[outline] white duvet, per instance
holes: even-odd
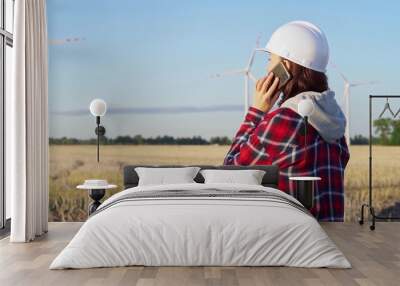
[[[256,198],[237,198],[187,197],[185,198],[155,198],[120,202],[111,205],[88,219],[71,241],[50,265],[50,269],[103,267],[135,265],[158,266],[278,266],[351,268],[348,261],[313,217],[290,205]],[[203,190],[207,188],[215,188],[227,190],[260,190],[284,197],[298,203],[294,198],[276,189],[252,185],[226,184],[182,184],[135,187],[116,194],[108,199],[101,205],[100,209],[127,194],[134,192],[180,190]]]

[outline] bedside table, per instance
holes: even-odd
[[[86,180],[84,184],[83,185],[79,185],[78,184],[77,189],[84,189],[88,191],[88,195],[92,200],[88,207],[88,215],[90,216],[101,204],[100,200],[103,198],[107,189],[113,189],[117,187],[117,185],[109,184],[104,180]],[[96,181],[95,184],[91,184],[90,181]]]
[[[296,187],[296,196],[295,198],[299,201],[309,210],[314,206],[314,195],[315,181],[318,181],[322,179],[319,177],[310,177],[305,176],[303,177],[299,176],[301,177],[289,177],[289,180],[295,181]]]

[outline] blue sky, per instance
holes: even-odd
[[[207,138],[218,135],[232,137],[241,123],[243,116],[243,77],[236,76],[214,79],[210,75],[226,70],[244,67],[258,35],[261,33],[261,45],[265,45],[272,32],[281,25],[292,20],[308,20],[320,26],[328,37],[332,60],[350,80],[377,80],[381,84],[354,88],[351,95],[351,134],[368,134],[368,94],[373,93],[391,94],[400,93],[400,82],[398,75],[400,42],[399,21],[400,2],[394,1],[176,1],[47,0],[47,8],[49,41],[49,87],[50,137],[64,136],[82,138],[94,137],[94,118],[89,114],[88,105],[93,98],[103,98],[112,110],[102,120],[109,136],[142,134],[148,136],[164,135],[185,136],[200,135]],[[330,88],[336,92],[337,100],[341,102],[343,90],[343,82],[334,69],[328,69]],[[266,62],[266,55],[258,54],[253,71],[258,76],[262,75]],[[384,105],[383,101],[374,105],[377,115]],[[394,110],[400,108],[400,100],[391,102]],[[64,42],[65,38],[78,38],[75,42]]]

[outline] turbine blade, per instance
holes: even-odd
[[[249,79],[246,75],[244,80],[245,82],[245,88],[244,99],[245,109],[245,113],[248,110],[249,106]]]
[[[66,37],[68,38],[56,39],[50,39],[48,40],[49,44],[50,45],[54,46],[58,46],[70,44],[78,43],[83,41],[87,39],[83,37]]]
[[[263,48],[256,48],[255,51],[269,52],[265,49]]]
[[[259,33],[256,40],[256,46],[253,50],[250,57],[248,63],[247,68],[248,72],[251,68],[252,64],[253,64],[255,55],[257,51],[264,51],[264,49],[260,48],[260,43],[261,35],[263,34]]]
[[[255,76],[250,72],[248,72],[248,75],[251,80],[255,83],[257,82],[257,80]]]
[[[334,62],[330,61],[330,65],[336,70],[345,82],[349,82],[346,76],[342,73]]]
[[[353,82],[349,84],[353,87],[364,85],[370,85],[379,84],[379,81],[360,81],[358,82]]]
[[[235,70],[230,70],[215,74],[210,76],[212,78],[217,78],[231,75],[240,74],[245,74],[246,72],[246,70],[242,69],[239,69]]]
[[[346,82],[345,84],[343,94],[342,101],[341,99],[341,104],[342,110],[345,115],[347,120],[348,120],[346,111],[347,113],[348,108],[350,91],[350,87]]]
[[[256,51],[254,50],[253,50],[250,56],[248,63],[246,67],[247,72],[248,71],[250,70],[253,63]]]

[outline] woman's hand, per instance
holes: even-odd
[[[279,78],[274,76],[271,71],[268,75],[258,80],[256,84],[256,88],[254,96],[254,100],[253,107],[254,107],[264,112],[268,112],[273,106],[278,98],[279,93],[278,95]]]

